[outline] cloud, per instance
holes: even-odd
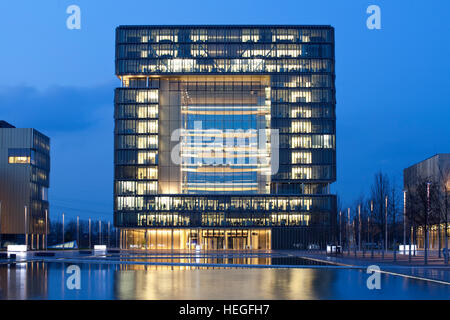
[[[112,117],[113,111],[113,103],[115,83],[111,82],[103,85],[88,88],[80,87],[69,87],[55,86],[42,91],[34,87],[28,86],[0,87],[0,107],[1,109],[0,118],[9,122],[18,127],[32,127],[44,132],[70,132],[83,130],[94,125],[99,119],[104,117],[106,112],[106,117]]]
[[[0,118],[9,122],[18,127],[32,127],[49,136],[51,140],[51,163],[49,196],[50,204],[50,214],[52,218],[60,218],[62,211],[69,217],[79,215],[83,218],[87,217],[112,219],[113,144],[113,130],[114,88],[118,85],[112,82],[102,85],[88,88],[80,87],[67,87],[57,86],[44,90],[28,86],[0,87]],[[60,202],[66,199],[72,199],[70,203]]]

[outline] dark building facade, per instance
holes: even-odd
[[[28,244],[30,248],[43,248],[45,244],[45,239],[49,205],[48,198],[50,163],[50,139],[33,128],[16,128],[12,125],[4,121],[0,121],[0,219],[1,247],[10,244]]]
[[[441,153],[417,163],[405,169],[403,173],[404,183],[404,189],[406,193],[405,199],[408,211],[410,211],[415,221],[410,218],[407,225],[412,226],[415,222],[417,229],[417,244],[420,249],[424,248],[425,244],[425,233],[422,223],[424,219],[424,211],[426,207],[418,189],[419,185],[427,182],[430,183],[430,201],[439,203],[430,203],[431,211],[429,218],[428,249],[441,249],[445,247],[445,241],[449,242],[450,236],[450,228],[449,224],[450,218],[449,210],[450,204],[450,153]]]
[[[115,226],[121,229],[121,244],[123,248],[183,249],[197,247],[204,249],[247,249],[305,248],[311,244],[324,245],[331,240],[336,217],[336,196],[330,193],[330,184],[336,180],[336,158],[334,29],[329,26],[121,26],[116,29],[116,73],[122,84],[115,91],[115,141],[114,218]]]

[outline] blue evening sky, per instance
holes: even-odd
[[[87,218],[112,220],[113,164],[113,88],[120,84],[114,74],[114,43],[115,27],[122,24],[329,24],[336,28],[337,146],[338,180],[333,186],[333,190],[341,195],[343,206],[348,205],[362,193],[367,192],[375,172],[381,170],[394,177],[401,183],[403,168],[437,153],[450,152],[450,40],[450,2],[446,0],[434,1],[329,0],[259,1],[232,0],[220,1],[155,1],[47,0],[43,1],[5,0],[0,3],[0,23],[1,37],[0,118],[8,121],[19,127],[34,127],[51,137],[51,216],[58,219],[63,211],[71,217],[78,215]],[[372,4],[380,5],[382,15],[382,30],[368,30],[366,26],[366,8]],[[66,9],[71,3],[81,7],[81,30],[67,30],[66,25]]]

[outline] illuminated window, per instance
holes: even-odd
[[[311,148],[311,136],[292,136],[291,139],[291,147],[294,148]]]
[[[312,156],[311,152],[306,152],[302,151],[300,152],[292,152],[292,163],[295,164],[311,164],[312,162]]]
[[[137,194],[139,195],[156,194],[157,192],[157,182],[155,181],[151,181],[153,182],[137,182]]]
[[[137,175],[139,176],[137,177],[139,180],[156,179],[157,179],[158,173],[158,171],[156,167],[148,167],[146,168],[138,168]]]
[[[157,164],[157,153],[154,151],[139,151],[138,154],[138,164]]]
[[[293,167],[292,170],[292,179],[311,179],[312,173],[312,168],[310,167]]]
[[[136,92],[136,102],[141,103],[157,103],[158,101],[158,91],[156,90],[141,90]]]
[[[138,118],[156,118],[158,115],[158,105],[151,105],[147,106],[138,106],[137,108],[137,112]]]
[[[137,120],[137,133],[158,133],[158,122],[154,120],[152,121],[139,120],[138,122]]]
[[[34,150],[25,148],[16,148],[12,149],[8,149],[8,163],[13,164],[35,164],[35,154]]]
[[[293,121],[291,127],[291,132],[294,133],[311,133],[311,122],[309,121]]]
[[[158,146],[158,138],[155,134],[154,136],[138,136],[137,140],[137,144],[139,149],[146,149],[157,148]]]

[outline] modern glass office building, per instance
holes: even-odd
[[[29,128],[17,128],[4,121],[0,121],[0,247],[4,247],[10,244],[25,244],[34,249],[40,249],[45,247],[48,228],[48,211],[49,207],[48,196],[50,165],[50,139],[35,129]]]
[[[122,85],[115,90],[115,143],[114,216],[115,226],[121,229],[121,247],[126,248],[171,249],[255,249],[306,248],[313,245],[323,246],[332,240],[336,216],[336,196],[330,193],[330,184],[336,180],[334,29],[329,26],[121,26],[116,29],[116,73]]]

